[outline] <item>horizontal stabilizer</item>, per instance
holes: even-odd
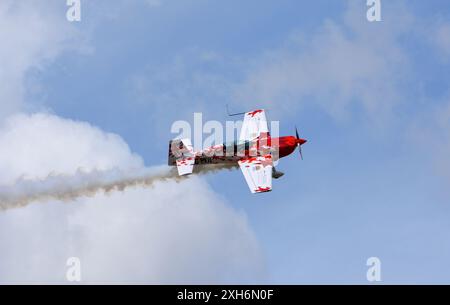
[[[179,176],[192,174],[194,165],[195,163],[195,158],[191,157],[187,157],[189,158],[180,159],[176,160],[177,169],[178,169]]]

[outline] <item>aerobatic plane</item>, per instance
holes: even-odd
[[[242,113],[244,119],[239,138],[237,141],[216,145],[200,151],[194,151],[192,144],[190,139],[179,139],[171,140],[169,144],[169,155],[168,162],[169,166],[177,166],[179,176],[192,174],[195,165],[224,164],[238,164],[252,193],[260,193],[272,191],[272,178],[278,179],[285,174],[277,171],[274,166],[274,162],[290,154],[298,147],[301,157],[302,155],[301,146],[307,142],[307,140],[300,138],[296,128],[296,136],[287,136],[276,138],[271,138],[268,128],[265,111],[263,110],[256,110],[250,112]]]

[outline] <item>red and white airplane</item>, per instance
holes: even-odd
[[[276,170],[273,162],[290,154],[298,147],[301,156],[301,146],[308,141],[300,138],[296,129],[296,136],[287,136],[276,138],[271,138],[264,110],[257,110],[245,113],[240,135],[239,140],[232,143],[228,143],[216,145],[201,151],[194,151],[192,144],[190,139],[176,139],[169,142],[169,155],[168,162],[169,166],[177,166],[179,176],[192,174],[195,165],[220,164],[238,164],[252,193],[257,193],[268,192],[272,190],[272,178],[278,179],[284,174]]]

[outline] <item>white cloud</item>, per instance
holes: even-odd
[[[58,174],[73,174],[81,169],[89,171],[94,169],[99,170],[109,170],[119,166],[126,169],[143,167],[143,160],[138,156],[131,153],[127,144],[117,135],[103,132],[87,123],[74,121],[43,113],[29,115],[19,114],[6,119],[0,130],[0,184],[12,183],[24,174],[28,178],[44,178],[51,173]]]
[[[243,214],[231,208],[200,179],[193,178],[181,183],[169,182],[156,184],[151,188],[137,188],[111,194],[85,198],[66,204],[58,202],[40,203],[0,213],[0,283],[65,283],[66,261],[69,256],[79,256],[82,264],[82,277],[85,282],[146,283],[204,283],[252,281],[260,279],[263,265],[257,242]],[[24,108],[26,91],[25,84],[28,73],[34,69],[41,69],[65,50],[74,48],[74,41],[80,38],[72,25],[65,20],[65,5],[56,1],[48,2],[4,0],[0,4],[0,39],[3,43],[0,52],[0,146],[0,185],[11,185],[18,177],[42,178],[52,173],[71,175],[81,168],[86,171],[117,168],[126,169],[143,167],[143,159],[132,153],[126,143],[117,135],[106,133],[88,124],[64,119],[50,114],[16,115],[3,120],[7,116]]]
[[[404,3],[387,3],[383,10],[383,21],[371,23],[366,20],[366,6],[354,1],[348,1],[348,7],[341,18],[334,20],[324,20],[322,24],[309,34],[299,30],[293,31],[281,47],[264,50],[249,58],[225,56],[216,52],[194,48],[182,51],[172,63],[155,70],[148,70],[143,74],[135,76],[131,81],[131,88],[135,95],[134,99],[143,104],[151,102],[153,108],[167,111],[167,106],[175,108],[177,112],[184,109],[208,109],[209,102],[235,103],[236,109],[251,109],[255,107],[267,107],[274,115],[294,113],[305,106],[317,107],[339,121],[355,114],[363,117],[363,121],[377,124],[381,127],[392,118],[396,107],[407,104],[413,77],[409,51],[402,42],[403,36],[414,35],[417,28],[413,17]],[[185,107],[188,100],[190,107]]]
[[[0,213],[0,283],[21,282],[65,283],[66,259],[72,256],[80,257],[82,265],[82,277],[85,282],[146,283],[212,283],[256,281],[261,279],[263,268],[262,259],[256,239],[249,227],[245,215],[232,209],[210,189],[204,181],[196,177],[181,183],[171,182],[159,183],[148,189],[138,188],[112,194],[80,199],[66,204],[56,202],[36,204]],[[51,172],[69,173],[83,165],[86,169],[103,168],[125,168],[142,166],[141,158],[131,153],[125,142],[117,136],[105,133],[89,124],[62,119],[48,114],[13,116],[0,130],[0,158],[3,182],[8,181],[21,173],[33,177],[40,177]]]
[[[0,120],[10,114],[23,109],[26,90],[24,83],[28,72],[32,69],[39,69],[56,58],[63,50],[80,48],[79,35],[65,18],[65,7],[56,1],[37,1],[25,0],[21,1],[3,0],[0,3],[0,39],[1,43],[0,54]]]
[[[326,20],[321,28],[311,35],[300,32],[294,33],[286,45],[276,50],[271,50],[254,62],[243,84],[238,86],[234,94],[236,100],[240,103],[258,102],[274,110],[287,113],[309,103],[319,107],[337,119],[344,118],[359,108],[364,110],[363,114],[373,121],[381,121],[391,114],[393,108],[404,100],[401,91],[401,86],[408,78],[408,54],[401,46],[399,39],[408,29],[411,19],[406,10],[390,6],[385,8],[384,22],[370,23],[365,19],[365,6],[350,0],[343,22],[339,24],[331,20]]]

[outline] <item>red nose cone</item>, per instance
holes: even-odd
[[[297,143],[301,145],[305,144],[307,141],[306,139],[300,139],[302,138],[298,139],[297,138]]]

